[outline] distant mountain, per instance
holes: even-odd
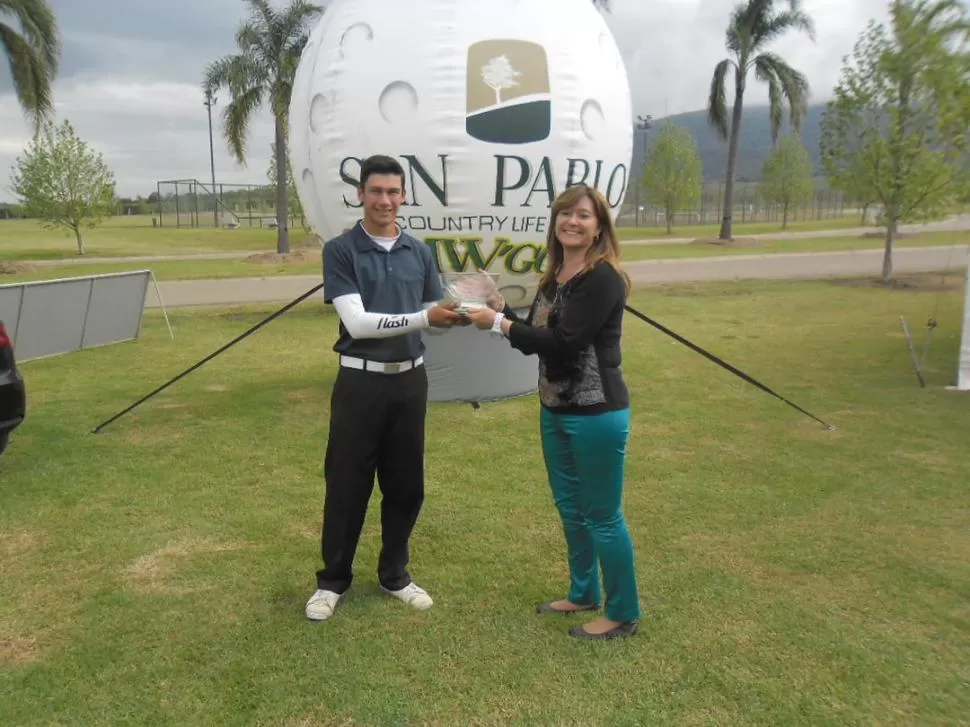
[[[719,181],[724,179],[726,172],[728,143],[720,139],[708,123],[706,109],[674,115],[660,119],[655,119],[651,128],[645,132],[638,132],[635,146],[634,169],[638,169],[638,160],[652,149],[658,132],[663,122],[668,120],[687,129],[693,135],[703,166],[704,179],[710,181]],[[767,106],[746,106],[743,112],[736,173],[736,179],[740,181],[760,179],[763,164],[771,150],[771,141],[769,111]],[[826,104],[816,104],[808,107],[801,129],[800,138],[808,151],[817,174],[821,176],[819,147],[821,118]],[[786,116],[780,134],[792,132]]]

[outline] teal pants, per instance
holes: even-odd
[[[540,420],[544,458],[553,497],[562,521],[567,549],[570,577],[569,601],[580,605],[601,604],[599,569],[602,570],[603,588],[606,594],[605,614],[608,619],[623,622],[639,620],[640,612],[632,545],[622,510],[622,499],[626,451],[629,431],[629,409],[594,415],[555,414],[542,407]]]

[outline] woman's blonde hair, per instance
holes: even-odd
[[[539,288],[544,289],[554,281],[564,257],[563,247],[556,235],[556,223],[559,213],[576,205],[584,198],[588,198],[593,206],[600,229],[599,235],[595,239],[586,256],[586,269],[591,268],[598,263],[604,261],[614,267],[624,280],[627,295],[631,288],[631,280],[619,265],[620,249],[609,205],[603,194],[595,188],[582,184],[566,188],[554,201],[551,208],[550,226],[547,235],[547,267],[540,281]]]

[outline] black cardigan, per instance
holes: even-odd
[[[512,322],[508,336],[512,347],[527,355],[537,354],[539,360],[539,396],[543,406],[558,413],[594,414],[628,408],[629,394],[620,370],[622,321],[626,295],[625,283],[619,272],[608,263],[602,262],[559,285],[555,282],[538,292],[527,317],[524,321],[506,306],[504,313]]]

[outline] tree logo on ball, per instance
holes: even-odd
[[[548,66],[545,50],[539,44],[518,40],[498,40],[492,39],[474,43],[469,47],[467,59],[467,106],[466,131],[472,138],[491,143],[521,144],[539,141],[548,138],[551,128],[551,99]]]

